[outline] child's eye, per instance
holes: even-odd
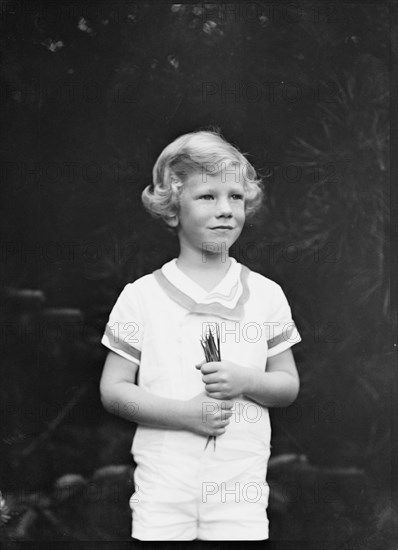
[[[233,194],[232,197],[233,198],[236,200],[243,200],[243,198],[244,198],[242,194]]]
[[[206,194],[199,197],[202,199],[208,200],[213,198],[213,195],[209,194]]]

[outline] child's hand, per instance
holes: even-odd
[[[184,419],[188,430],[200,435],[211,436],[218,436],[226,432],[226,426],[229,424],[232,413],[233,402],[229,400],[219,400],[208,396],[205,391],[184,403]]]
[[[205,361],[195,366],[202,371],[202,379],[205,384],[206,391],[209,396],[218,399],[232,399],[244,393],[248,373],[247,369],[229,361],[222,360],[215,362],[205,362]]]

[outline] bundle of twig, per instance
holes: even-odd
[[[208,362],[221,361],[220,342],[220,332],[218,323],[215,322],[217,343],[215,342],[212,331],[208,325],[208,332],[205,337],[201,339],[201,344],[204,351],[206,361]],[[205,450],[212,439],[213,441],[215,451],[216,445],[216,436],[209,436],[206,443]]]

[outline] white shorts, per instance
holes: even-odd
[[[268,504],[269,488],[266,482],[266,472],[270,449],[269,444],[260,441],[253,447],[253,441],[236,441],[223,435],[218,437],[215,451],[212,440],[205,451],[206,438],[182,431],[159,431],[159,438],[154,446],[152,437],[150,448],[146,447],[144,461],[141,453],[134,453],[137,465],[134,475],[136,490],[129,501],[132,512],[132,537],[139,540],[257,540],[268,539],[268,520],[266,510]]]

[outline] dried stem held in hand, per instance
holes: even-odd
[[[210,328],[208,326],[208,331],[205,337],[201,339],[201,344],[204,351],[206,361],[209,362],[217,361],[221,361],[220,342],[220,331],[218,323],[215,323],[216,329],[217,345],[214,339],[213,334]],[[213,451],[216,447],[216,436],[209,436],[206,443],[205,450],[212,439],[213,441]]]

